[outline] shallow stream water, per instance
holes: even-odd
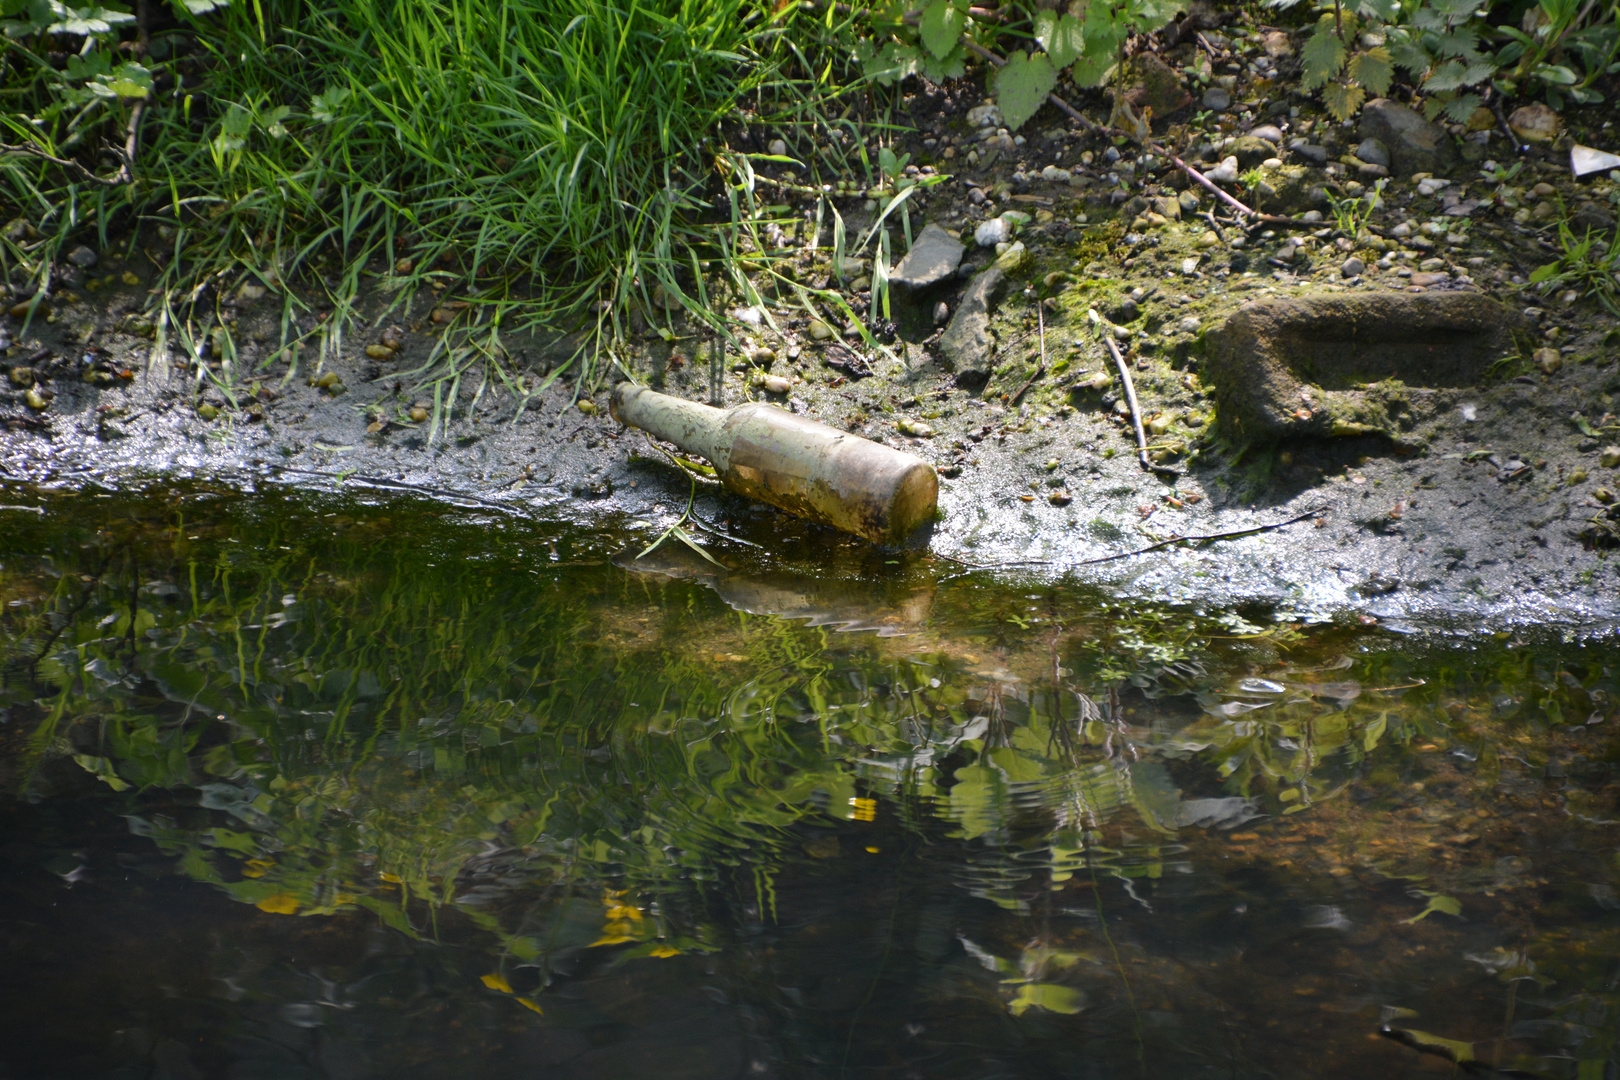
[[[1288,612],[1155,606],[1049,580],[1021,579],[803,531],[783,541],[774,515],[713,522],[715,566],[674,538],[640,559],[641,540],[423,501],[242,492],[198,484],[133,493],[8,491],[0,503],[0,1078],[727,1077],[1398,1077],[1466,1070],[1599,1080],[1620,1068],[1620,653],[1613,638],[1566,627],[1519,635],[1301,622]]]

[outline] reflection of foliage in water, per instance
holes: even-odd
[[[922,832],[944,832],[976,855],[950,867],[957,886],[1015,912],[1073,881],[1107,876],[1144,889],[1186,866],[1188,830],[1235,829],[1262,812],[1287,817],[1331,805],[1347,784],[1397,769],[1389,750],[1444,742],[1488,776],[1506,754],[1536,762],[1539,729],[1612,713],[1617,672],[1589,655],[1499,648],[1443,667],[1341,630],[1266,627],[1232,616],[968,586],[939,596],[934,624],[971,630],[882,641],[729,612],[689,583],[649,584],[608,566],[588,540],[504,520],[440,524],[431,506],[288,503],[269,495],[250,501],[113,502],[100,511],[26,522],[2,543],[0,640],[14,664],[0,684],[0,707],[31,730],[36,791],[69,759],[123,792],[133,827],[181,858],[183,870],[271,913],[326,913],[355,904],[414,934],[446,903],[495,934],[510,962],[546,967],[595,944],[653,957],[720,947],[722,932],[704,912],[704,893],[741,880],[765,913],[783,867],[838,851],[837,832],[874,819],[881,802]],[[1080,1007],[1037,945],[986,970],[1022,972],[1010,1009]],[[1499,887],[1501,877],[1385,863],[1382,872],[1428,882],[1439,895]],[[1606,813],[1572,786],[1571,812]]]

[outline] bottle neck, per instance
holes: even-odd
[[[730,439],[722,432],[722,422],[726,414],[724,410],[659,393],[646,387],[622,382],[613,391],[610,408],[614,418],[622,423],[639,428],[656,437],[673,443],[689,454],[704,457],[721,473],[730,467]]]

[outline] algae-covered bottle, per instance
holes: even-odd
[[[903,543],[934,519],[939,483],[934,467],[922,459],[765,404],[750,403],[724,410],[658,393],[642,386],[622,382],[613,391],[611,409],[614,418],[707,459],[729,489],[798,515],[880,543]]]

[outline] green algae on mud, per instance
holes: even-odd
[[[1419,1073],[1412,1050],[1370,1037],[1383,1020],[1474,1046],[1476,1057],[1543,1076],[1584,1075],[1615,1055],[1616,747],[1620,685],[1611,638],[1491,635],[1408,639],[1355,625],[1278,623],[1265,611],[1148,605],[1035,578],[986,584],[930,559],[823,539],[714,568],[673,558],[639,563],[620,536],[433,503],[193,487],[21,499],[49,513],[0,512],[0,709],[10,875],[0,921],[50,928],[8,938],[22,973],[3,990],[7,1053],[41,1077],[69,1038],[82,1076],[147,1059],[171,1039],[206,1073],[264,1054],[226,1036],[241,1023],[278,1048],[347,1047],[386,1071],[426,1075],[424,1060],[485,1066],[530,1048],[580,1074],[667,1075],[669,1047],[684,1047],[678,1075],[759,1061],[761,1074],[813,1076],[900,1064],[954,1077],[993,1059],[1024,1075],[1195,1068],[1336,1076]],[[112,955],[166,974],[173,960],[110,931],[148,919],[208,974],[155,1016],[122,978],[88,1011],[93,1047],[40,1010]],[[177,927],[161,905],[191,912],[196,926]],[[418,1018],[396,1045],[402,1010]]]

